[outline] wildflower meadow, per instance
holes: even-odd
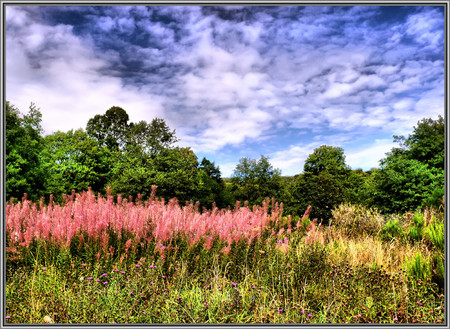
[[[90,190],[63,196],[63,202],[33,203],[25,197],[19,202],[6,204],[6,275],[6,323],[297,323],[444,323],[444,232],[443,213],[434,210],[384,217],[374,210],[350,204],[343,204],[333,210],[333,218],[327,226],[309,218],[311,207],[301,216],[283,216],[283,205],[267,198],[260,207],[236,204],[234,208],[207,210],[192,202],[181,205],[175,199],[167,200],[155,198],[155,186],[152,195],[146,201],[139,196],[135,201],[107,193],[106,197],[96,195]]]

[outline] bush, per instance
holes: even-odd
[[[430,265],[424,258],[421,253],[422,252],[419,252],[415,254],[415,255],[411,260],[407,261],[406,268],[408,276],[413,277],[414,277],[420,280],[424,280],[428,277],[429,277],[431,270]]]
[[[424,216],[421,212],[416,212],[413,217],[413,225],[409,229],[408,235],[409,239],[413,242],[418,242],[422,240],[423,238],[423,229],[425,222]]]
[[[403,235],[402,229],[399,222],[398,218],[393,218],[388,221],[381,230],[380,233],[380,238],[384,241],[390,241],[393,239],[397,238],[401,238]]]
[[[359,236],[365,234],[372,235],[376,235],[382,227],[384,219],[379,213],[377,209],[370,208],[368,209],[364,206],[360,205],[342,204],[332,211],[333,217],[330,222],[338,228],[343,229],[348,236]]]
[[[445,237],[444,232],[444,223],[433,223],[431,224],[425,228],[425,237],[427,241],[428,242],[439,252],[444,252]]]

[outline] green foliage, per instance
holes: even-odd
[[[413,214],[413,219],[412,224],[409,228],[408,235],[409,240],[413,242],[420,242],[423,238],[423,234],[425,221],[424,216],[421,212],[417,211]]]
[[[444,193],[444,120],[440,116],[438,120],[424,119],[418,123],[413,132],[408,138],[395,136],[395,141],[400,142],[400,148],[393,148],[381,162],[381,168],[374,173],[372,191],[374,204],[385,212],[405,211],[427,206],[439,207]]]
[[[89,186],[95,191],[104,192],[106,183],[109,177],[112,159],[111,152],[105,147],[99,146],[96,140],[87,136],[89,135],[81,129],[75,131],[71,130],[66,133],[58,131],[44,138],[44,148],[40,156],[44,168],[48,175],[48,179],[46,183],[46,190],[47,194],[54,194],[56,198],[60,198],[63,193],[69,193],[73,189],[79,192],[87,190]]]
[[[388,212],[414,210],[421,206],[425,206],[424,201],[428,200],[434,203],[435,207],[442,197],[441,192],[444,192],[441,188],[444,182],[444,171],[429,167],[425,164],[413,159],[407,159],[403,157],[389,157],[384,162],[382,168],[374,174],[375,194],[374,201],[383,211]]]
[[[281,185],[281,180],[280,171],[274,168],[269,162],[267,157],[261,156],[262,157],[258,160],[246,158],[242,158],[237,165],[231,178],[232,188],[234,195],[237,200],[244,200],[248,201],[250,205],[261,204],[264,199],[268,197],[270,198],[274,197],[277,198]]]
[[[97,140],[101,146],[105,146],[112,150],[126,150],[146,154],[157,154],[166,149],[171,147],[178,140],[175,135],[175,130],[171,131],[164,120],[159,118],[155,118],[149,123],[142,120],[137,123],[128,123],[129,117],[125,110],[119,107],[113,106],[103,115],[97,115],[89,120],[86,129],[89,136]]]
[[[422,240],[423,236],[423,232],[421,228],[416,227],[412,226],[414,227],[410,227],[408,233],[408,238],[413,242],[418,242]]]
[[[415,278],[419,280],[425,280],[430,277],[431,271],[430,265],[427,261],[423,256],[421,252],[417,252],[412,259],[407,262],[406,267],[407,273],[410,277]]]
[[[196,189],[196,182],[198,167],[198,163],[196,155],[188,148],[178,148],[166,149],[155,155],[151,156],[137,152],[133,153],[127,153],[118,157],[112,171],[112,176],[109,184],[112,188],[113,194],[119,194],[135,196],[139,194],[146,198],[150,196],[152,190],[152,186],[157,186],[157,196],[169,199],[176,197],[182,202],[191,200],[194,196]]]
[[[43,140],[41,134],[43,131],[41,124],[42,116],[38,108],[31,102],[28,114],[22,116],[19,110],[7,101],[6,104],[6,123],[5,140],[6,152],[5,156],[6,164],[6,199],[14,198],[19,199],[27,192],[29,199],[36,200],[43,194],[46,174],[41,165],[40,157],[39,156],[43,148]]]
[[[152,178],[153,185],[158,186],[157,195],[163,197],[168,198],[177,197],[181,202],[188,201],[192,199],[196,189],[196,174],[198,170],[198,163],[197,158],[193,151],[189,148],[177,148],[171,149],[167,149],[162,152],[152,160],[152,167],[154,176]]]
[[[171,148],[173,144],[177,142],[178,140],[175,135],[175,130],[171,131],[164,120],[159,118],[155,118],[149,123],[142,121],[138,123],[131,123],[127,132],[127,146],[133,148],[139,148],[143,153],[152,154],[157,154],[161,152],[165,149]]]
[[[318,148],[316,148],[312,154],[310,154],[305,162],[303,170],[305,172],[309,172],[316,176],[320,173],[327,170],[330,174],[335,175],[346,174],[350,168],[346,165],[344,152],[342,148],[324,145],[323,145]]]
[[[444,253],[445,244],[444,223],[431,223],[430,225],[425,228],[425,237],[438,252]]]
[[[299,215],[310,205],[312,206],[311,218],[323,219],[325,225],[331,219],[333,208],[352,199],[358,199],[355,193],[364,181],[364,175],[359,175],[351,171],[345,163],[345,158],[342,148],[323,145],[316,149],[309,156],[305,163],[304,170],[289,187],[292,198],[292,202],[291,206],[294,210],[294,214]]]
[[[104,115],[95,115],[95,117],[89,120],[86,129],[87,134],[98,141],[101,146],[105,146],[112,150],[124,147],[126,143],[129,117],[125,110],[116,106],[109,108]]]
[[[413,216],[413,223],[415,227],[419,228],[423,228],[425,223],[424,214],[418,211],[416,211]]]
[[[224,208],[230,205],[234,204],[234,198],[228,191],[222,178],[219,168],[215,166],[213,162],[211,162],[204,157],[198,168],[196,180],[196,189],[194,199],[200,202],[201,205],[209,209],[213,203],[219,208]]]
[[[395,140],[400,142],[401,149],[409,159],[415,159],[422,163],[426,164],[430,167],[438,169],[444,169],[444,163],[445,157],[444,153],[445,143],[445,125],[444,118],[440,114],[437,120],[433,120],[429,118],[425,118],[418,122],[416,127],[414,127],[413,133],[406,138],[402,136],[394,136]]]
[[[382,240],[387,242],[397,238],[402,238],[403,234],[403,231],[398,218],[394,217],[395,218],[390,219],[383,227],[380,232],[380,236]]]

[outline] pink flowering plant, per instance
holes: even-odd
[[[267,198],[260,206],[249,207],[238,202],[234,208],[199,211],[199,205],[192,202],[182,206],[174,199],[167,201],[152,196],[147,200],[98,195],[90,190],[65,196],[62,205],[54,202],[36,204],[25,199],[17,203],[9,202],[6,208],[6,313],[4,321],[8,323],[41,323],[48,320],[57,323],[351,323],[438,323],[444,321],[444,291],[431,280],[433,274],[423,261],[417,264],[416,258],[398,258],[400,253],[390,255],[394,261],[389,269],[375,262],[361,264],[351,259],[345,244],[377,243],[383,248],[389,247],[381,237],[373,236],[368,240],[349,240],[338,231],[309,219],[310,206],[302,216],[282,216],[283,205]],[[398,244],[398,250],[417,250],[417,241],[415,246]],[[419,266],[421,275],[420,279],[414,276]],[[422,260],[430,256],[424,250]],[[428,242],[427,249],[435,246]]]

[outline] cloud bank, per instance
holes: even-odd
[[[32,101],[42,109],[45,133],[85,127],[88,120],[96,114],[104,113],[110,106],[121,106],[128,112],[132,121],[149,120],[155,117],[164,118],[181,140],[180,145],[192,147],[199,157],[205,156],[219,164],[224,176],[230,176],[240,157],[268,155],[272,164],[286,175],[301,173],[304,162],[313,149],[323,144],[344,147],[349,166],[366,169],[378,166],[378,162],[393,145],[392,134],[409,134],[420,119],[444,114],[444,9],[438,6],[356,6],[350,7],[328,6],[74,6],[6,6],[5,34],[6,46],[6,98],[24,112]]]

